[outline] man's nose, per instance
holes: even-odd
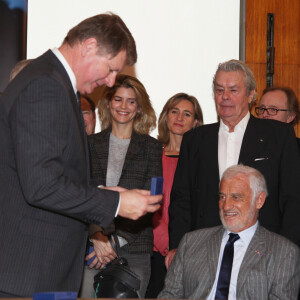
[[[106,81],[105,79],[106,84],[108,87],[112,87],[114,84],[116,79],[116,75],[118,75],[114,73],[110,73],[106,78]]]
[[[85,126],[88,124],[88,120],[84,115],[83,118]]]
[[[222,97],[224,99],[228,99],[229,97],[229,91],[225,89],[223,92]]]
[[[269,116],[268,112],[266,111],[268,110],[264,110],[263,114],[262,115],[263,118],[268,118]]]
[[[233,203],[233,199],[232,201],[231,197],[226,197],[223,203],[223,208],[225,211],[228,210],[232,209],[234,207]]]

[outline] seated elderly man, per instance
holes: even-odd
[[[224,173],[220,184],[219,201],[219,212],[223,226],[197,230],[184,235],[176,254],[168,270],[163,291],[159,294],[158,298],[225,299],[296,299],[300,284],[300,252],[297,246],[285,238],[269,231],[259,225],[257,220],[259,211],[264,204],[267,194],[266,182],[262,174],[254,168],[241,165],[236,165],[228,168]]]

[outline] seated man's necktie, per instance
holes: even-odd
[[[219,276],[217,284],[216,293],[215,299],[228,299],[229,290],[231,275],[232,267],[234,252],[234,243],[240,238],[238,234],[230,233],[229,238],[224,249],[224,251],[220,269]]]

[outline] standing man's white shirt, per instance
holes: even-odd
[[[238,161],[242,143],[244,134],[250,117],[249,111],[244,118],[236,125],[233,132],[229,132],[229,126],[225,125],[221,118],[220,122],[220,126],[218,136],[218,155],[219,173],[220,179],[224,171],[230,166],[238,164]]]
[[[244,257],[248,247],[253,237],[258,225],[258,221],[254,225],[247,229],[237,233],[241,237],[234,244],[234,253],[230,283],[229,289],[228,300],[236,300],[237,281],[240,268]],[[229,231],[225,230],[222,240],[219,257],[217,270],[215,280],[209,296],[205,299],[210,300],[215,300],[216,289],[220,271],[221,263],[223,256],[224,249],[229,237]]]
[[[74,73],[66,60],[59,50],[59,49],[55,47],[55,48],[52,49],[52,51],[58,59],[61,62],[65,69],[70,79],[75,95],[76,95],[77,91],[76,86],[76,78]]]

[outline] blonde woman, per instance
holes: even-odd
[[[118,75],[114,87],[106,88],[98,106],[102,132],[89,136],[89,143],[91,162],[91,173],[93,183],[97,185],[112,186],[119,186],[129,189],[150,189],[151,177],[162,176],[162,164],[161,160],[162,150],[162,143],[149,136],[150,131],[156,127],[156,117],[148,95],[142,83],[136,78],[126,75]],[[89,268],[85,268],[84,278],[81,297],[93,297],[93,276],[110,261],[114,259],[116,255],[108,240],[110,234],[115,233],[118,237],[121,248],[121,255],[127,259],[130,267],[141,279],[141,286],[139,292],[139,297],[144,298],[150,275],[150,258],[153,247],[153,234],[151,220],[153,215],[149,214],[135,221],[120,217],[116,218],[110,229],[102,229],[95,225],[90,226],[90,238],[93,243],[95,252],[87,256],[87,260],[96,254],[96,257]]]

